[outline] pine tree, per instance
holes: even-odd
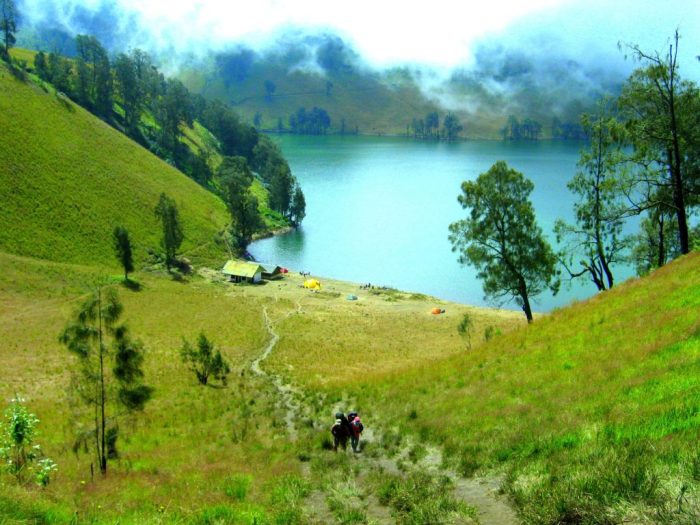
[[[134,271],[132,249],[128,231],[123,226],[117,226],[113,233],[114,244],[116,256],[124,270],[124,277],[125,281],[128,281],[128,273]]]
[[[177,251],[182,243],[184,236],[175,201],[162,192],[155,210],[155,215],[161,220],[163,236],[161,242],[162,247],[165,253],[165,260],[168,272],[177,261],[176,258]]]
[[[119,323],[123,308],[115,291],[98,286],[96,290],[77,311],[73,320],[66,327],[58,339],[78,358],[78,369],[74,375],[75,390],[89,410],[85,417],[91,420],[93,427],[89,432],[81,433],[76,441],[76,451],[82,443],[87,446],[92,444],[102,474],[106,474],[108,459],[115,456],[118,427],[116,423],[119,414],[124,411],[131,413],[142,410],[152,394],[152,388],[143,383],[143,351],[141,343],[131,338],[127,326]]]
[[[297,226],[302,222],[305,216],[305,211],[306,203],[304,194],[300,186],[297,185],[295,189],[290,210],[291,219],[294,225]]]
[[[1,55],[9,62],[10,57],[9,52],[10,48],[15,44],[16,40],[15,34],[17,29],[16,26],[16,22],[17,12],[14,0],[0,0],[0,30],[3,34],[3,38],[4,48]]]

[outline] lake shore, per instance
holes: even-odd
[[[286,226],[286,227],[263,231],[264,232],[258,232],[254,234],[252,240],[255,241],[272,237],[286,234],[293,231],[297,228],[293,226]]]
[[[287,233],[257,240],[247,248],[257,259],[354,282],[378,283],[402,290],[415,290],[459,303],[492,306],[484,297],[483,285],[473,268],[461,265],[448,239],[448,225],[465,217],[457,199],[463,181],[475,179],[497,160],[504,160],[531,180],[536,185],[531,197],[540,227],[554,244],[552,229],[557,219],[573,222],[573,198],[566,186],[570,176],[576,171],[580,144],[551,141],[532,142],[470,141],[451,143],[394,138],[321,136],[317,137],[284,134],[274,137],[304,191],[306,203],[306,215],[302,227]],[[580,280],[555,296],[546,291],[535,298],[535,309],[544,313],[595,294],[593,285]],[[510,302],[504,307],[520,311],[516,303]],[[619,280],[630,274],[620,269]]]
[[[276,300],[284,299],[295,301],[305,298],[319,300],[336,309],[365,309],[401,313],[421,313],[438,318],[461,319],[466,312],[478,319],[500,319],[505,323],[526,324],[525,316],[520,311],[486,306],[465,304],[443,299],[419,292],[402,290],[375,284],[367,288],[365,284],[322,276],[314,273],[302,275],[302,270],[288,268],[289,272],[278,279],[266,281],[257,284],[241,283],[229,283],[237,292],[246,296],[262,298],[274,296]],[[225,281],[224,276],[218,271],[208,268],[199,271],[200,275],[213,281]],[[320,290],[310,290],[303,287],[304,282],[309,279],[317,279],[321,284]],[[445,311],[439,315],[431,314],[434,307]],[[536,318],[544,315],[536,312]],[[274,264],[279,264],[272,261],[262,261]],[[354,295],[356,299],[347,299]]]

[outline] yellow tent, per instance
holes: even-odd
[[[315,290],[320,290],[321,288],[321,282],[316,279],[308,279],[303,284],[304,288]]]

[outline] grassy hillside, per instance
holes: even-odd
[[[141,263],[161,235],[152,210],[163,188],[178,202],[187,237],[184,253],[216,264],[224,251],[216,240],[228,217],[222,203],[186,177],[57,94],[16,79],[3,67],[0,71],[0,325],[0,400],[20,393],[41,420],[39,441],[60,470],[47,490],[16,486],[9,476],[0,475],[0,523],[76,523],[168,523],[322,524],[331,523],[476,523],[475,513],[458,494],[472,476],[474,489],[496,472],[524,524],[696,523],[700,517],[700,316],[700,253],[688,255],[651,274],[541,318],[528,327],[519,313],[472,308],[393,290],[363,290],[352,284],[324,280],[321,292],[303,290],[298,274],[261,286],[236,286],[219,282],[214,271],[175,282],[154,272],[139,272],[140,292],[117,285],[131,329],[146,347],[146,381],[156,392],[142,415],[123,422],[119,459],[112,462],[107,479],[90,478],[90,455],[71,451],[76,428],[70,393],[74,360],[56,338],[94,281],[116,271],[111,242],[112,227],[121,223],[131,231]],[[204,330],[232,364],[233,372],[226,388],[200,387],[178,357],[183,337],[191,339]],[[334,410],[359,408],[368,427],[365,452],[354,461],[329,452],[328,426]],[[251,373],[251,363],[269,348],[273,351],[262,367],[292,382],[294,389],[281,388],[272,377]],[[195,148],[207,148],[206,131],[196,127],[186,134]],[[465,314],[473,321],[470,340],[456,331]],[[445,308],[445,315],[430,315],[433,306]]]
[[[140,292],[117,286],[132,333],[143,341],[146,352],[145,379],[156,391],[142,415],[124,423],[119,460],[112,462],[106,479],[90,479],[90,455],[70,451],[74,432],[68,395],[73,358],[56,337],[86,293],[88,284],[101,274],[101,268],[51,262],[0,253],[0,363],[0,400],[19,393],[41,420],[39,441],[47,454],[59,464],[59,471],[47,490],[17,487],[10,478],[0,474],[0,523],[68,523],[76,511],[82,523],[156,523],[327,524],[336,519],[312,519],[314,509],[324,505],[324,494],[333,500],[340,517],[345,507],[347,490],[360,495],[354,517],[360,516],[366,498],[375,498],[381,480],[349,481],[377,470],[373,463],[351,464],[344,455],[335,456],[327,450],[328,403],[317,422],[300,413],[290,414],[303,437],[291,442],[287,434],[287,409],[269,383],[250,374],[249,364],[269,342],[263,309],[276,326],[299,308],[302,316],[319,314],[344,319],[362,311],[378,325],[390,323],[394,317],[410,312],[411,326],[418,330],[430,329],[432,341],[439,343],[435,355],[451,355],[462,346],[451,343],[458,307],[447,306],[454,316],[443,317],[437,325],[427,311],[434,301],[422,296],[393,293],[391,302],[384,296],[356,290],[357,286],[324,280],[324,292],[319,294],[300,288],[301,276],[289,275],[285,280],[261,286],[230,285],[194,277],[183,283],[141,271],[136,277],[142,285]],[[181,361],[177,353],[184,337],[192,340],[203,330],[215,343],[234,368],[226,388],[199,387],[193,375]],[[508,314],[481,312],[485,319],[490,316],[507,325]],[[355,290],[361,300],[352,304],[344,299],[346,291]],[[409,344],[412,336],[404,324],[400,343]],[[346,523],[370,522],[367,518],[339,521]],[[406,366],[397,361],[386,363],[385,367]],[[367,461],[377,456],[368,452]]]
[[[460,137],[475,139],[502,139],[502,131],[511,115],[520,120],[533,119],[542,125],[540,138],[551,138],[553,117],[557,117],[560,121],[577,124],[581,114],[589,110],[600,92],[581,90],[574,78],[576,72],[559,69],[556,82],[549,77],[542,86],[529,79],[490,78],[494,71],[507,70],[507,64],[492,65],[481,72],[454,71],[449,80],[441,79],[441,74],[429,71],[417,72],[405,68],[375,69],[359,61],[348,48],[328,40],[323,45],[336,46],[331,57],[319,58],[318,47],[315,55],[307,46],[294,44],[261,54],[240,50],[218,55],[180,70],[178,76],[191,91],[229,103],[251,124],[258,113],[261,128],[277,131],[280,119],[284,129],[290,130],[289,117],[300,108],[320,107],[327,111],[331,119],[330,133],[339,133],[344,119],[346,133],[353,133],[356,128],[363,134],[373,135],[390,134],[403,136],[414,119],[424,119],[429,112],[438,111],[441,125],[450,111],[458,117],[463,127]],[[272,93],[266,89],[270,82],[275,88]]]
[[[40,442],[60,468],[48,491],[19,488],[0,475],[0,514],[19,523],[67,523],[76,510],[81,518],[99,523],[322,523],[425,523],[426,516],[441,516],[440,523],[475,523],[469,510],[448,499],[459,490],[429,473],[433,445],[441,447],[445,465],[467,477],[476,476],[475,487],[494,470],[505,475],[502,486],[517,504],[523,523],[691,523],[699,515],[697,434],[700,428],[700,325],[700,253],[685,257],[654,273],[525,325],[522,314],[473,308],[391,290],[361,290],[355,285],[322,279],[324,288],[317,294],[300,288],[301,275],[260,286],[231,285],[194,277],[182,284],[148,273],[140,273],[141,292],[119,288],[128,322],[147,350],[145,375],[156,394],[142,416],[125,426],[120,443],[121,460],[113,462],[107,479],[89,479],[89,455],[71,453],[71,407],[63,394],[70,383],[71,357],[55,338],[101,269],[0,254],[0,359],[5,365],[0,376],[0,399],[20,392],[41,419]],[[201,388],[176,355],[183,336],[191,339],[203,329],[234,365],[228,388]],[[368,429],[364,453],[353,460],[328,452],[328,424],[335,408],[359,408]],[[250,363],[271,341],[270,325],[280,338],[264,366],[294,381],[294,409],[269,382],[248,372]],[[456,328],[465,313],[473,320],[472,350]],[[435,304],[447,310],[442,316],[429,314]],[[244,422],[249,429],[245,440],[238,435]],[[345,300],[348,293],[358,294],[358,301]]]
[[[366,321],[347,320],[346,331],[321,313],[286,320],[284,328],[288,334],[273,358],[276,367],[300,383],[357,401],[358,407],[423,442],[441,444],[447,461],[466,475],[497,469],[508,473],[505,487],[516,500],[526,523],[616,523],[627,519],[639,523],[693,523],[693,515],[674,512],[674,502],[683,497],[685,512],[700,512],[700,454],[697,448],[700,418],[700,254],[694,253],[670,264],[644,279],[637,279],[542,318],[529,327],[500,335],[475,349],[440,358],[429,350],[429,332],[417,331],[410,337],[423,352],[421,364],[385,366],[398,355],[411,362],[412,345],[397,355],[394,337],[382,338],[383,329],[367,330]],[[383,326],[391,333],[409,332],[409,318],[401,317]],[[308,362],[308,345],[298,343],[309,333],[324,346]],[[483,323],[475,332],[482,338]]]
[[[0,254],[3,275],[0,279],[0,307],[2,322],[0,393],[4,402],[16,393],[23,396],[41,420],[39,441],[48,455],[58,461],[60,471],[48,491],[25,490],[0,475],[0,523],[69,523],[76,511],[80,522],[173,523],[197,518],[201,509],[244,499],[242,512],[259,517],[268,505],[267,493],[287,482],[276,477],[295,472],[293,459],[284,440],[273,440],[275,433],[268,430],[277,412],[264,385],[251,378],[239,384],[237,377],[247,358],[263,344],[266,336],[256,299],[226,300],[227,290],[198,281],[187,284],[144,274],[137,276],[143,287],[139,293],[118,286],[126,317],[134,334],[142,340],[147,350],[145,373],[149,383],[155,387],[154,399],[138,419],[124,421],[121,457],[105,480],[91,483],[89,454],[75,455],[70,451],[74,433],[69,422],[74,411],[68,401],[72,358],[56,337],[88,289],[86,285],[102,273],[98,268],[63,264]],[[198,387],[194,375],[181,364],[177,353],[184,337],[193,340],[202,329],[213,339],[235,369],[228,390]],[[232,431],[240,416],[240,407],[249,401],[254,391],[255,404],[245,424],[251,427],[245,440],[233,440]]]
[[[181,128],[184,137],[182,141],[197,155],[202,155],[207,158],[211,169],[215,172],[222,162],[223,156],[218,150],[219,146],[215,136],[199,123],[195,121],[191,128],[183,124]],[[270,192],[259,176],[252,181],[250,191],[258,200],[258,208],[264,223],[265,233],[283,229],[290,227],[289,221],[280,213],[270,208],[269,199]]]
[[[15,79],[3,65],[0,69],[0,157],[3,161],[0,167],[0,250],[62,262],[114,264],[111,233],[118,223],[130,230],[138,261],[146,260],[146,250],[159,246],[160,232],[153,210],[161,192],[165,192],[177,201],[185,233],[182,254],[212,258],[225,251],[215,242],[228,221],[228,215],[221,201],[176,170],[61,95],[44,91],[34,85]]]

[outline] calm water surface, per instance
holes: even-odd
[[[414,141],[402,138],[376,137],[309,137],[285,135],[273,137],[280,145],[305,193],[308,212],[301,228],[289,234],[255,242],[248,250],[259,260],[310,272],[316,276],[389,286],[403,290],[421,292],[445,299],[470,304],[485,305],[481,284],[473,268],[459,264],[448,240],[448,224],[467,216],[457,202],[461,181],[474,179],[498,160],[503,160],[532,180],[536,186],[532,196],[540,226],[553,242],[552,226],[558,217],[571,221],[573,200],[565,185],[574,172],[581,144],[555,142],[517,143],[494,141],[473,141],[454,144]],[[596,293],[593,285],[582,281],[569,289],[565,285],[555,298],[546,292],[534,300],[536,310],[544,311]],[[618,281],[632,274],[627,267],[616,272]],[[517,308],[512,302],[505,307]]]

